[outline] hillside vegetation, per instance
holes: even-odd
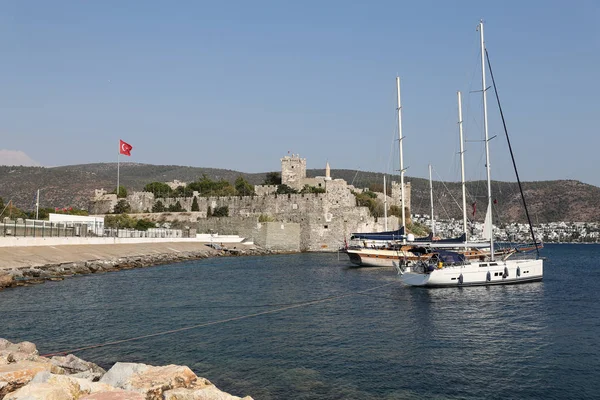
[[[104,163],[54,167],[20,167],[0,166],[0,195],[6,204],[11,199],[14,205],[25,210],[33,210],[35,206],[36,191],[40,188],[40,207],[68,207],[87,208],[89,199],[93,196],[94,190],[103,188],[110,192],[116,188],[117,163]],[[524,182],[523,186],[533,222],[538,223],[558,221],[600,222],[600,188],[572,180]],[[126,163],[121,163],[120,184],[126,187],[129,192],[142,190],[148,183],[174,181],[191,182],[205,175],[212,180],[224,179],[233,184],[238,177],[242,177],[254,185],[263,183],[268,172],[251,174],[236,171],[221,169]],[[525,216],[516,182],[494,182],[492,184],[495,203],[495,220],[503,222],[525,221]],[[461,218],[461,184],[454,182],[434,182],[434,209],[439,218]],[[356,187],[382,191],[383,174],[350,170],[331,170],[331,177],[344,179]],[[412,186],[412,212],[416,214],[430,214],[429,183],[426,179],[405,177]],[[476,203],[475,220],[483,220],[487,202],[485,181],[467,182],[467,209],[470,217],[473,211],[472,204]],[[324,176],[325,170],[307,170],[307,176]]]

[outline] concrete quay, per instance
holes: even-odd
[[[59,280],[71,275],[117,271],[122,269],[139,268],[217,256],[263,255],[274,253],[260,248],[254,245],[246,245],[240,244],[219,250],[214,249],[204,243],[196,241],[183,241],[143,242],[137,241],[133,243],[93,244],[67,244],[24,246],[0,246],[0,290],[7,287],[23,286],[36,283],[41,283],[46,280]]]

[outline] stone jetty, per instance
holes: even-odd
[[[188,367],[179,365],[153,366],[137,363],[116,363],[107,371],[95,364],[81,359],[73,355],[45,357],[39,355],[35,344],[29,342],[13,343],[0,337],[0,399],[9,400],[184,400],[234,400],[242,398],[221,391],[206,378],[199,377]],[[249,395],[242,400],[253,400]]]
[[[216,249],[204,244],[196,242],[167,242],[159,243],[107,244],[46,246],[16,247],[0,247],[0,291],[4,288],[42,283],[47,280],[60,280],[73,275],[110,272],[125,269],[140,268],[210,257],[227,256],[264,255],[276,253],[253,245],[249,246],[241,245]]]

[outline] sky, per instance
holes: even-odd
[[[486,41],[521,180],[573,179],[600,186],[599,162],[600,60],[600,2],[595,0],[553,1],[353,1],[96,1],[92,2],[9,0],[0,2],[0,164],[53,166],[116,161],[120,138],[133,146],[132,157],[121,156],[121,161],[227,169],[250,172],[280,171],[280,158],[293,153],[307,159],[307,168],[351,169],[397,174],[399,167],[395,77],[400,75],[401,85],[404,165],[407,177],[428,177],[428,164],[433,164],[433,180],[460,181],[456,91],[462,91],[467,180],[485,178],[479,34],[475,27],[483,18]],[[492,88],[488,92],[490,138],[492,179],[515,181]]]

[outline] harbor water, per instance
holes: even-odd
[[[544,282],[507,286],[431,289],[402,287],[394,270],[387,268],[351,268],[345,256],[334,254],[308,254],[217,258],[104,274],[80,276],[29,287],[8,289],[0,292],[0,336],[14,342],[27,340],[36,343],[41,354],[64,351],[126,339],[136,339],[74,352],[78,356],[107,368],[117,361],[185,365],[229,393],[261,399],[568,399],[600,398],[600,267],[598,257],[600,245],[547,245],[541,254],[546,257]]]

